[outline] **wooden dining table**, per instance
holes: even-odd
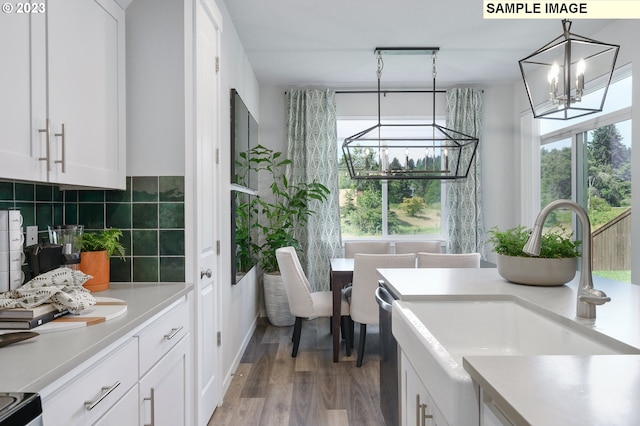
[[[339,355],[341,306],[342,290],[347,284],[351,283],[353,278],[354,258],[332,258],[330,261],[330,280],[333,299],[333,311],[331,327],[333,342],[333,361],[338,362]]]

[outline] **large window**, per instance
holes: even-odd
[[[407,236],[413,235],[441,237],[441,207],[443,203],[442,183],[438,180],[394,180],[390,181],[374,180],[351,180],[343,158],[342,145],[345,138],[353,135],[362,130],[377,124],[377,119],[338,119],[337,122],[341,227],[343,239],[374,237]],[[412,120],[385,120],[384,123],[397,124],[411,124]],[[393,161],[404,161],[401,159],[389,159]]]
[[[630,111],[631,101],[631,75],[613,84],[608,95],[606,111],[589,119],[584,119],[577,123],[572,121],[564,122],[564,127],[557,122],[548,123],[542,119],[540,124],[541,136],[540,159],[540,201],[541,207],[556,199],[573,199],[586,209],[592,226],[592,266],[595,274],[630,283],[631,253],[630,228],[631,218],[631,151],[632,147]],[[550,227],[561,226],[570,231],[575,229],[579,239],[590,238],[580,235],[572,222],[572,215],[568,212],[558,212],[551,216],[545,225]]]

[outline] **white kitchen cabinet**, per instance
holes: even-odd
[[[102,426],[115,425],[168,425],[175,426],[192,424],[192,379],[193,373],[191,353],[190,317],[192,298],[190,294],[178,300],[119,340],[59,379],[52,385],[40,391],[43,401],[44,422],[45,426],[96,425]],[[87,327],[85,332],[90,333],[92,327]]]
[[[125,113],[125,29],[124,10],[113,0],[67,0],[63,2],[46,2],[44,14],[5,16],[0,31],[0,55],[11,59],[0,83],[4,95],[0,101],[0,111],[3,117],[9,117],[2,129],[3,136],[0,140],[0,177],[48,182],[61,184],[124,189],[126,176]]]
[[[138,426],[138,386],[137,384],[132,388],[111,408],[92,426]]]
[[[140,380],[140,425],[166,426],[172,426],[191,425],[191,387],[189,337],[186,335]]]
[[[426,387],[419,377],[405,354],[401,353],[400,367],[401,371],[401,400],[400,404],[401,408],[401,425],[406,426],[447,426],[445,419],[434,403]]]
[[[92,365],[79,371],[70,373],[62,385],[49,396],[43,396],[44,423],[48,426],[90,425],[94,423],[138,382],[138,344],[137,339],[132,337],[108,354],[92,361]]]

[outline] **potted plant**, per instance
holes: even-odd
[[[577,267],[577,257],[581,255],[578,249],[582,242],[572,240],[573,234],[567,233],[563,227],[548,231],[542,235],[540,255],[536,257],[524,253],[523,249],[530,235],[530,229],[523,226],[518,226],[501,232],[496,226],[489,230],[490,237],[487,241],[494,245],[493,251],[497,253],[497,263],[498,271],[502,277],[511,282],[522,284],[545,286],[553,286],[562,285],[574,279]]]
[[[81,260],[79,265],[79,269],[86,274],[94,277],[86,282],[83,286],[93,292],[105,290],[109,288],[110,278],[110,257],[114,254],[124,260],[125,249],[119,241],[123,234],[121,230],[114,228],[111,228],[100,231],[84,233],[81,240]]]
[[[251,212],[253,216],[253,227],[258,230],[258,241],[253,240],[251,244],[253,250],[258,256],[258,263],[263,273],[266,314],[273,325],[284,326],[292,325],[296,320],[291,314],[280,275],[275,251],[282,247],[291,246],[300,252],[301,248],[295,233],[306,225],[310,216],[314,213],[309,204],[312,200],[325,201],[329,192],[328,188],[317,182],[292,184],[286,179],[284,167],[292,162],[282,157],[282,153],[259,145],[239,155],[247,162],[249,169],[257,173],[267,172],[271,179],[270,189],[271,197],[254,197],[251,201]]]

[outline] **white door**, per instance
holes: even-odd
[[[216,159],[216,152],[219,143],[218,102],[219,78],[216,65],[218,56],[219,34],[216,24],[217,13],[207,4],[206,0],[196,0],[195,43],[196,75],[195,87],[196,145],[196,166],[197,228],[196,232],[198,267],[196,307],[197,314],[196,395],[198,414],[197,424],[206,425],[214,410],[221,401],[221,381],[219,375],[219,348],[217,342],[220,320],[220,287],[216,282],[219,272],[216,244],[218,231],[219,169]]]

